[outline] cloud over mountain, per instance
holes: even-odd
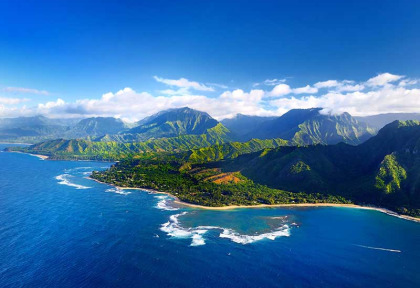
[[[254,89],[247,91],[242,89],[226,90],[222,92],[216,92],[212,86],[181,78],[177,80],[154,77],[158,82],[178,90],[167,89],[165,93],[158,94],[147,92],[138,92],[128,87],[118,91],[105,93],[99,98],[80,99],[73,102],[67,102],[61,98],[31,107],[25,106],[21,107],[15,106],[22,101],[12,98],[0,98],[0,117],[36,114],[42,114],[54,117],[79,117],[102,116],[114,116],[134,121],[164,109],[188,106],[192,108],[207,112],[215,118],[220,119],[233,116],[238,113],[253,115],[280,115],[291,109],[302,108],[323,107],[325,112],[339,114],[343,112],[348,112],[356,116],[395,112],[420,112],[420,90],[417,86],[418,82],[405,76],[383,73],[361,82],[349,80],[327,80],[295,88],[287,84],[276,81],[270,81],[259,89]]]

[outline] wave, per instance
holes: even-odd
[[[74,187],[77,189],[88,189],[92,187],[89,187],[85,186],[70,182],[68,179],[69,177],[73,177],[71,175],[67,174],[62,174],[55,177],[56,180],[59,180],[58,184],[64,185],[72,187]]]
[[[127,195],[131,194],[131,192],[125,191],[122,189],[114,188],[110,188],[106,190],[105,191],[105,192],[109,192],[118,194],[123,195]]]
[[[182,212],[182,213],[171,215],[169,221],[165,223],[161,226],[160,230],[167,233],[170,236],[176,238],[191,238],[192,240],[190,246],[196,246],[205,245],[205,241],[203,236],[208,230],[202,229],[188,228],[184,228],[179,225],[178,217],[187,214],[187,212]]]
[[[169,206],[167,201],[170,197],[166,195],[159,195],[154,197],[160,200],[156,205],[155,207],[162,210],[173,211],[179,210],[179,208],[177,208]]]
[[[182,212],[182,213],[171,215],[168,222],[162,224],[160,230],[167,233],[167,235],[176,238],[190,238],[192,241],[190,246],[196,246],[205,245],[205,240],[204,235],[210,230],[222,230],[219,236],[221,238],[227,238],[236,243],[243,244],[243,245],[252,243],[266,239],[274,240],[278,237],[286,237],[290,236],[290,229],[287,224],[283,225],[275,230],[267,233],[258,234],[254,235],[249,235],[241,234],[237,232],[232,229],[215,226],[200,226],[193,228],[185,228],[180,225],[179,221],[179,217],[187,214],[189,212]]]
[[[402,252],[401,250],[393,249],[384,248],[376,247],[361,245],[354,245],[356,246],[369,249],[379,250],[391,252],[397,253],[401,253]]]
[[[243,244],[248,244],[256,242],[265,239],[274,240],[278,237],[286,237],[290,236],[290,230],[288,225],[283,225],[274,231],[266,233],[253,235],[246,235],[240,234],[231,229],[229,229],[225,228],[219,237],[223,238],[227,238],[236,243]]]

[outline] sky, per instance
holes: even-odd
[[[1,0],[0,5],[0,117],[30,116],[39,114],[57,118],[74,118],[98,116],[113,116],[129,121],[135,121],[164,109],[187,106],[207,112],[217,119],[232,117],[237,113],[253,115],[281,115],[291,109],[323,107],[325,113],[350,113],[357,116],[394,112],[420,112],[420,1],[410,0],[388,1],[322,1],[268,1],[218,1],[160,1],[78,1],[15,1]]]

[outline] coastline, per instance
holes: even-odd
[[[6,152],[13,153],[17,153],[26,154],[37,157],[43,160],[45,160],[49,159],[49,156],[38,154],[34,154],[25,152],[15,151],[8,151]]]
[[[118,161],[97,160],[91,160],[69,159],[58,159],[50,158],[50,156],[25,152],[17,151],[4,151],[2,152],[13,153],[19,153],[26,154],[37,157],[43,160],[58,161],[73,161],[88,162],[92,161],[96,162],[111,163],[117,163]]]
[[[184,202],[174,195],[168,192],[153,190],[154,189],[131,187],[123,187],[108,183],[97,180],[90,177],[86,177],[99,183],[109,185],[117,188],[123,190],[139,190],[157,194],[165,194],[170,196],[174,198],[174,202],[175,204],[192,208],[208,210],[223,210],[246,209],[271,208],[287,208],[310,207],[334,207],[343,208],[360,209],[377,211],[391,216],[415,222],[420,223],[420,218],[400,214],[388,209],[379,207],[371,206],[365,206],[353,204],[320,203],[307,203],[285,204],[268,204],[246,205],[233,205],[213,207],[211,206],[206,206]]]

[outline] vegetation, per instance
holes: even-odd
[[[103,160],[120,161],[108,171],[92,174],[95,179],[121,186],[151,188],[170,192],[187,202],[213,206],[238,204],[327,202],[342,203],[350,200],[356,203],[384,206],[404,214],[420,216],[420,125],[418,121],[396,121],[386,126],[375,136],[355,147],[349,144],[296,146],[310,142],[321,143],[327,139],[347,139],[349,143],[356,139],[361,140],[362,134],[353,126],[340,125],[340,120],[352,124],[355,120],[348,115],[321,117],[317,108],[291,112],[284,116],[298,122],[312,114],[310,123],[303,121],[296,133],[295,123],[284,124],[290,128],[284,135],[293,135],[290,141],[281,139],[251,140],[247,142],[231,142],[231,133],[221,123],[217,123],[202,134],[191,134],[132,143],[110,141],[66,140],[62,139],[44,142],[24,148],[11,147],[8,151],[19,151],[47,155],[54,159]],[[159,119],[170,120],[168,115],[158,114],[138,124],[160,123],[159,128],[169,124],[172,130],[199,131],[213,121],[204,115],[188,109],[180,114],[196,115],[186,119],[202,119],[195,123],[163,122]],[[177,112],[174,118],[180,117]]]
[[[48,141],[26,147],[12,147],[7,149],[10,151],[19,151],[29,153],[46,155],[55,160],[61,159],[72,160],[102,160],[109,161],[120,160],[126,158],[130,158],[137,154],[177,152],[190,150],[195,148],[204,147],[224,141],[219,138],[214,138],[209,135],[204,134],[202,135],[183,135],[178,137],[168,138],[164,138],[142,142],[131,143],[109,142],[102,142],[90,141],[82,139],[69,140],[61,139]]]
[[[97,180],[123,187],[133,187],[146,188],[169,192],[183,201],[190,203],[208,206],[244,205],[267,204],[308,203],[351,203],[343,198],[345,197],[320,194],[293,193],[271,188],[255,183],[243,176],[238,172],[233,176],[240,181],[217,181],[221,179],[214,176],[221,175],[221,171],[216,169],[209,169],[199,166],[187,171],[181,169],[182,162],[172,161],[161,161],[140,159],[142,160],[126,160],[113,165],[109,170],[101,172],[93,172],[91,177]]]
[[[403,167],[399,165],[396,155],[390,154],[392,155],[386,155],[380,166],[379,170],[375,179],[376,181],[375,187],[379,190],[383,191],[385,194],[394,193],[401,189],[401,182],[407,179],[407,173]]]
[[[97,160],[110,161],[134,158],[169,158],[181,160],[192,163],[201,163],[226,159],[231,159],[243,154],[254,152],[267,148],[273,148],[281,146],[288,145],[287,141],[281,139],[263,140],[254,139],[245,143],[239,142],[232,142],[220,144],[213,144],[223,142],[218,138],[213,138],[208,135],[184,135],[177,137],[152,140],[136,143],[102,142],[94,142],[81,139],[77,140],[67,140],[61,139],[48,141],[27,147],[11,147],[7,149],[10,151],[19,151],[29,153],[47,155],[52,159],[57,160]]]
[[[259,152],[242,155],[234,159],[211,165],[220,168],[225,172],[238,171],[255,182],[274,188],[295,192],[321,192],[336,195],[340,195],[357,203],[379,205],[404,213],[420,217],[420,124],[416,121],[401,122],[397,121],[386,126],[374,137],[359,146],[353,146],[341,143],[336,145],[326,146],[320,145],[301,147],[280,147]]]
[[[291,110],[280,117],[262,122],[258,127],[244,136],[245,139],[254,138],[265,139],[276,138],[280,138],[288,140],[295,145],[330,144],[335,144],[341,142],[354,145],[360,144],[375,134],[375,130],[369,127],[364,122],[359,122],[349,114],[345,113],[338,115],[321,114],[322,108],[314,108],[312,109],[295,109]],[[233,126],[233,122],[228,124]],[[237,122],[235,126],[240,126]],[[237,121],[242,120],[239,117]]]

